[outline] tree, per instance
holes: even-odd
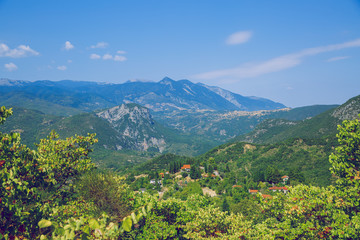
[[[0,235],[5,234],[5,239],[23,238],[32,239],[36,239],[39,232],[38,222],[44,217],[49,216],[49,212],[53,206],[64,204],[68,201],[68,194],[71,190],[70,181],[76,176],[94,167],[88,155],[91,151],[90,146],[96,142],[95,135],[88,135],[87,137],[79,136],[72,137],[65,140],[58,140],[58,135],[52,131],[48,138],[41,140],[36,151],[31,150],[20,142],[20,135],[16,133],[7,134],[0,132]],[[0,111],[0,124],[4,123],[7,117],[13,114],[11,110],[1,106]]]
[[[351,121],[347,120],[343,121],[342,125],[339,125],[338,128],[339,133],[337,135],[338,141],[340,145],[336,148],[336,152],[330,155],[329,160],[332,165],[330,169],[331,172],[340,178],[337,181],[339,184],[347,186],[348,185],[359,185],[360,175],[360,126],[359,119],[351,120]]]
[[[276,168],[271,167],[273,166],[268,166],[265,172],[265,178],[267,182],[272,183],[276,183],[280,182],[281,178],[281,175],[278,169]]]
[[[192,165],[190,171],[190,177],[193,179],[197,179],[201,178],[201,173],[199,167],[195,166],[196,165]]]
[[[228,212],[229,214],[230,210],[230,207],[227,201],[226,197],[225,196],[222,204],[222,211],[224,212]]]

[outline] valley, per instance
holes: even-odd
[[[140,205],[152,204],[147,211],[157,217],[162,204],[176,204],[197,214],[205,209],[216,211],[215,215],[231,213],[235,216],[244,216],[254,224],[263,218],[258,216],[262,208],[271,211],[268,205],[298,193],[302,187],[325,188],[329,195],[334,193],[330,186],[337,184],[337,178],[330,170],[333,166],[328,158],[342,145],[336,140],[337,127],[344,120],[355,120],[360,112],[360,96],[355,97],[340,105],[315,105],[291,109],[272,101],[259,98],[246,99],[219,88],[193,84],[186,80],[176,81],[166,78],[157,83],[158,88],[166,87],[165,93],[153,92],[154,83],[128,83],[132,93],[125,96],[117,95],[124,86],[114,86],[114,100],[106,98],[100,86],[110,87],[106,84],[66,81],[56,82],[46,81],[31,83],[18,81],[2,80],[1,92],[16,91],[16,97],[3,99],[0,103],[12,108],[13,114],[0,127],[0,131],[21,135],[21,141],[40,156],[46,152],[64,145],[67,153],[54,162],[63,161],[71,156],[78,161],[83,161],[91,157],[95,164],[95,171],[82,175],[75,187],[83,199],[92,203],[97,211],[108,212],[113,220],[123,215],[120,235],[124,238],[128,234],[140,234],[134,227],[149,214],[143,209],[141,213],[129,204],[129,199],[136,199]],[[109,194],[121,194],[126,200],[122,202],[108,202],[106,208],[100,201],[113,201],[108,199]],[[107,188],[114,185],[125,186],[127,190],[116,188],[119,193],[114,193]],[[210,95],[195,103],[199,96],[191,100],[192,95],[203,95],[210,90]],[[177,220],[165,221],[169,229],[181,223]],[[95,196],[88,190],[95,187],[98,193],[105,191],[103,196]],[[46,158],[52,159],[63,151],[59,149]],[[90,143],[94,144],[93,151],[88,148]],[[86,152],[76,153],[76,147]],[[48,151],[45,144],[53,144]],[[59,134],[59,141],[54,134],[53,130]],[[260,100],[255,107],[253,99]],[[191,207],[194,203],[201,204],[195,208]],[[90,141],[83,146],[81,141]],[[94,186],[94,182],[105,185]],[[143,222],[141,228],[150,223]],[[80,88],[87,89],[79,93]],[[179,214],[179,209],[172,214]],[[129,209],[133,211],[130,216]]]

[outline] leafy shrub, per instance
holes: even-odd
[[[129,200],[128,189],[126,188],[124,183],[125,179],[116,175],[115,173],[108,171],[92,171],[85,174],[80,177],[76,184],[78,190],[80,194],[86,201],[90,201],[94,203],[97,208],[99,212],[106,212],[110,216],[119,220],[123,218],[128,215],[131,209],[131,205]]]

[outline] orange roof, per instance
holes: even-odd
[[[253,190],[249,189],[249,192],[252,193],[257,193],[259,191],[257,190]]]
[[[182,169],[190,169],[192,167],[189,165],[182,165],[184,166],[180,168]]]
[[[216,177],[216,175],[212,174],[211,173],[211,177]]]
[[[237,187],[241,188],[243,186],[239,185],[235,185],[231,186],[234,188]]]
[[[162,177],[164,177],[164,173],[160,173],[158,174]]]
[[[289,177],[285,175],[283,176],[281,177],[283,178],[289,178]]]

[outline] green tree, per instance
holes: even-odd
[[[227,201],[226,197],[225,196],[222,204],[222,211],[224,212],[228,212],[229,214],[230,210],[230,207]]]
[[[339,125],[338,128],[339,133],[337,135],[338,141],[340,145],[336,148],[336,152],[330,155],[329,160],[332,165],[330,169],[331,173],[339,177],[337,182],[342,185],[359,185],[360,175],[360,127],[359,118],[351,121],[347,120],[343,121],[342,125]]]
[[[69,202],[69,192],[71,192],[71,180],[76,176],[94,167],[88,155],[91,151],[90,146],[96,142],[95,135],[90,135],[86,137],[77,136],[63,140],[57,139],[58,135],[53,131],[48,138],[41,140],[36,151],[31,150],[20,143],[20,135],[15,133],[8,134],[0,133],[0,177],[1,181],[0,190],[0,234],[5,234],[5,239],[21,238],[36,239],[39,232],[38,222],[43,218],[49,216],[51,208]],[[0,124],[4,123],[5,119],[12,114],[11,110],[1,106],[0,111]]]
[[[278,169],[276,168],[271,167],[273,166],[268,166],[265,172],[265,178],[267,182],[272,183],[276,183],[280,182],[281,178],[281,175]]]

